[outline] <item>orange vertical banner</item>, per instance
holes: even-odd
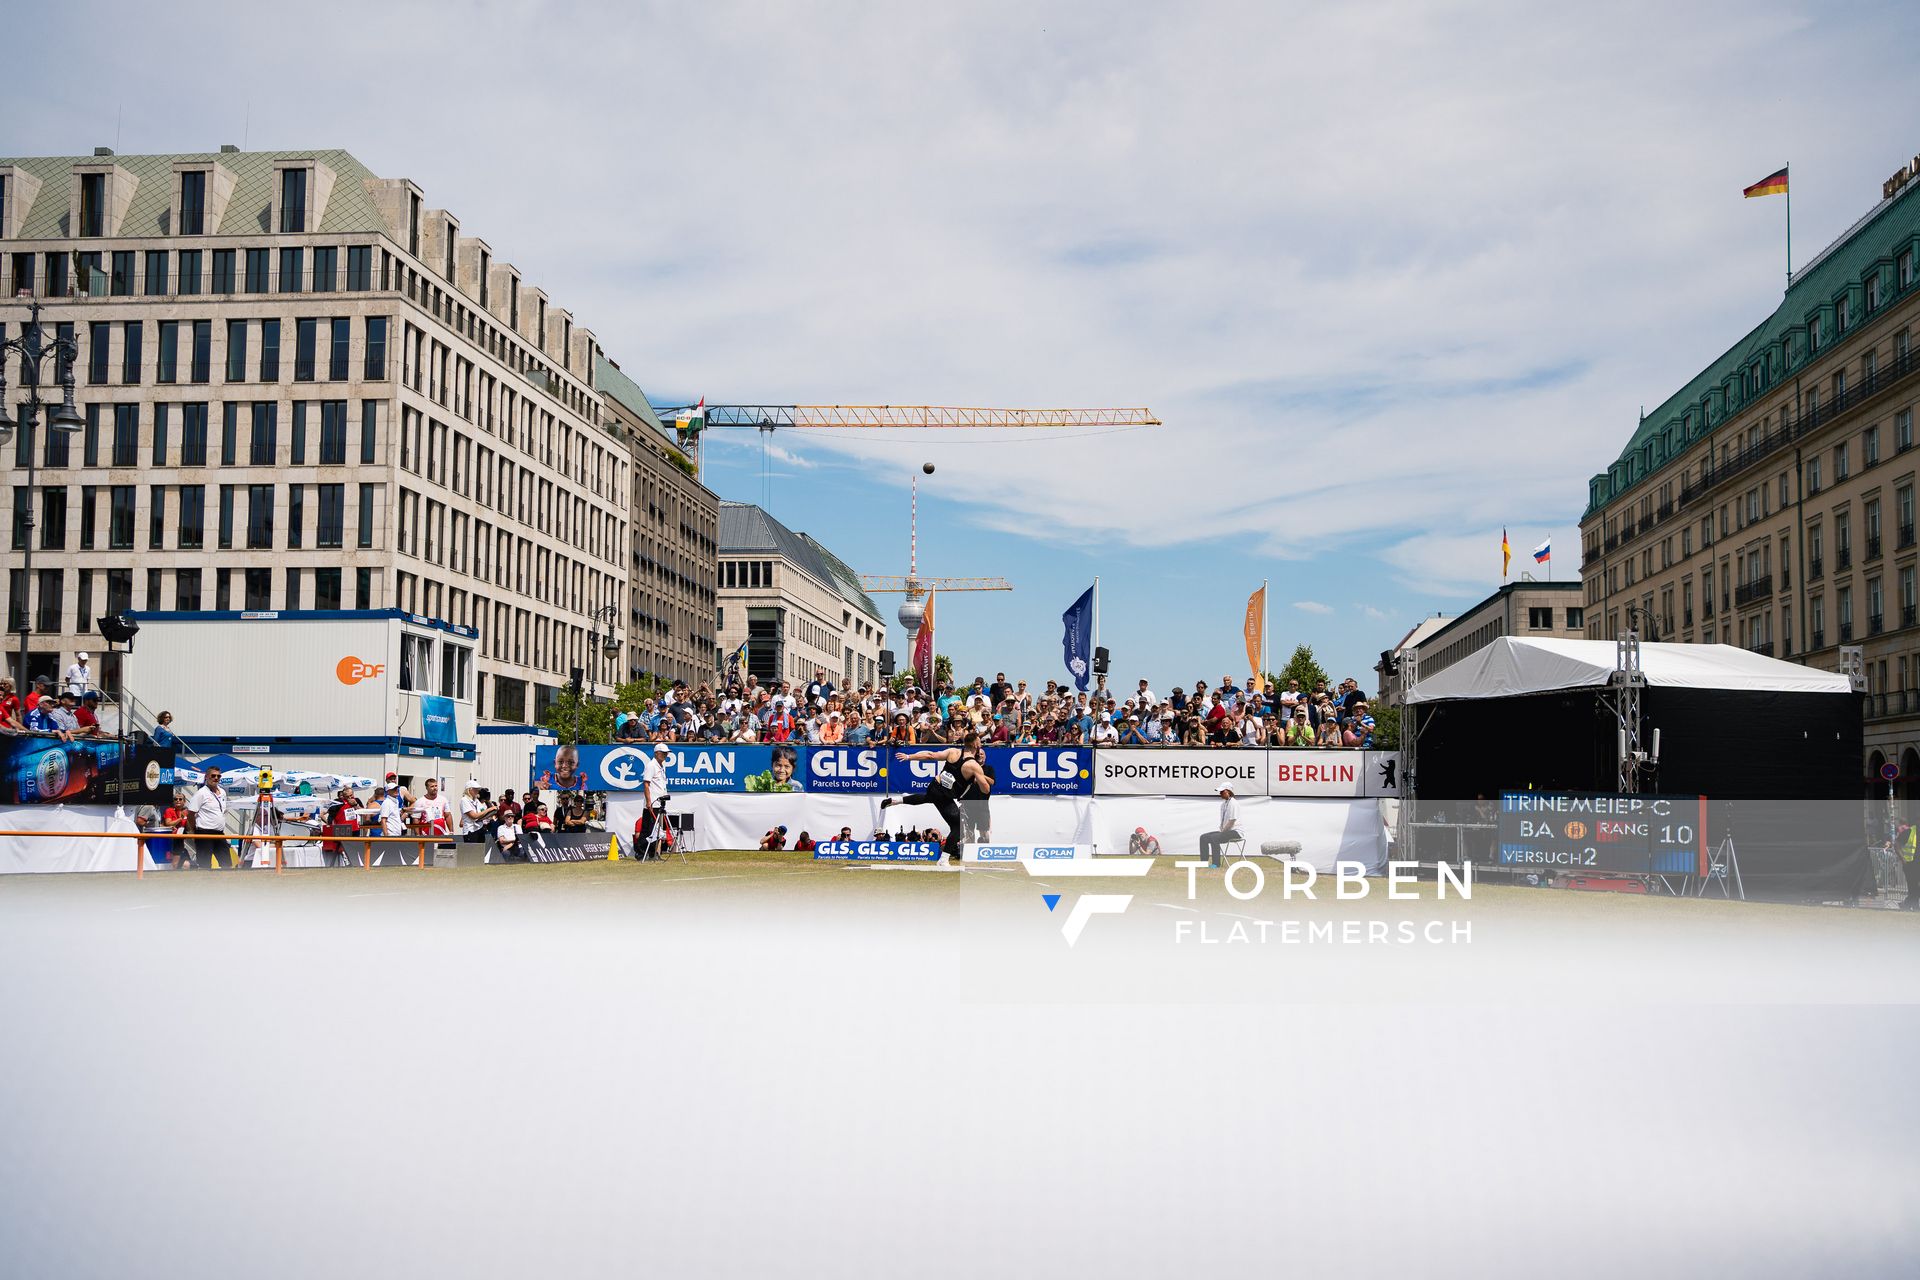
[[[1249,667],[1251,674],[1248,687],[1255,692],[1264,692],[1264,676],[1260,659],[1264,649],[1264,631],[1266,589],[1264,585],[1250,596],[1247,603],[1243,630]]]

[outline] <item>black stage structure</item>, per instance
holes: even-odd
[[[1503,637],[1432,676],[1412,671],[1401,734],[1413,822],[1425,813],[1485,813],[1503,791],[1598,792],[1707,797],[1711,843],[1733,836],[1746,889],[1753,896],[1833,900],[1869,890],[1873,883],[1859,773],[1862,756],[1862,696],[1848,676],[1824,672],[1722,645],[1643,644],[1630,634],[1617,642]]]

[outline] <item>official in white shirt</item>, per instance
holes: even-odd
[[[642,792],[644,809],[636,836],[634,856],[643,859],[647,857],[658,823],[664,820],[664,808],[667,797],[667,778],[664,761],[671,755],[671,747],[665,743],[655,743],[652,755],[643,769]]]
[[[1210,868],[1222,866],[1222,850],[1230,841],[1237,828],[1237,805],[1231,787],[1222,787],[1220,791],[1221,803],[1218,830],[1202,834],[1200,838],[1200,855],[1208,861]]]
[[[76,655],[76,661],[67,669],[65,681],[68,692],[77,700],[83,698],[85,694],[92,686],[91,674],[89,666],[89,654],[81,652]]]
[[[194,847],[200,866],[209,870],[218,868],[223,854],[228,860],[227,869],[237,869],[238,860],[225,836],[226,814],[226,794],[221,786],[221,774],[219,768],[208,768],[205,773],[203,784],[192,793],[187,805],[194,833]]]

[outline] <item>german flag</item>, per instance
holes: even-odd
[[[1784,194],[1788,192],[1788,168],[1784,168],[1745,188],[1743,193],[1745,198],[1751,198],[1776,194]]]

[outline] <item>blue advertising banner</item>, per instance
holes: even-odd
[[[843,842],[821,842],[816,845],[813,856],[817,860],[839,860],[869,862],[939,862],[944,854],[941,844],[932,842],[847,841]]]
[[[79,738],[69,742],[38,734],[0,734],[0,805],[124,803],[166,805],[171,799],[175,750],[144,743]]]
[[[803,749],[804,763],[804,790],[815,793],[880,794],[887,789],[887,769],[882,748],[838,746],[810,746]]]
[[[987,747],[984,762],[993,777],[992,796],[1055,796],[1092,794],[1092,751],[1084,747]],[[947,749],[936,745],[895,749],[891,752],[886,779],[888,789],[898,795],[923,790],[939,770],[935,762],[906,762],[904,755]]]
[[[789,745],[671,744],[665,766],[670,794],[698,791],[783,793],[805,791],[805,778],[799,766],[800,749]],[[640,790],[647,762],[653,757],[652,743],[604,745],[542,745],[534,753],[534,786],[539,789],[632,792]]]
[[[452,744],[458,741],[455,717],[455,704],[452,698],[436,695],[420,695],[420,706],[422,721],[422,737],[429,742]]]

